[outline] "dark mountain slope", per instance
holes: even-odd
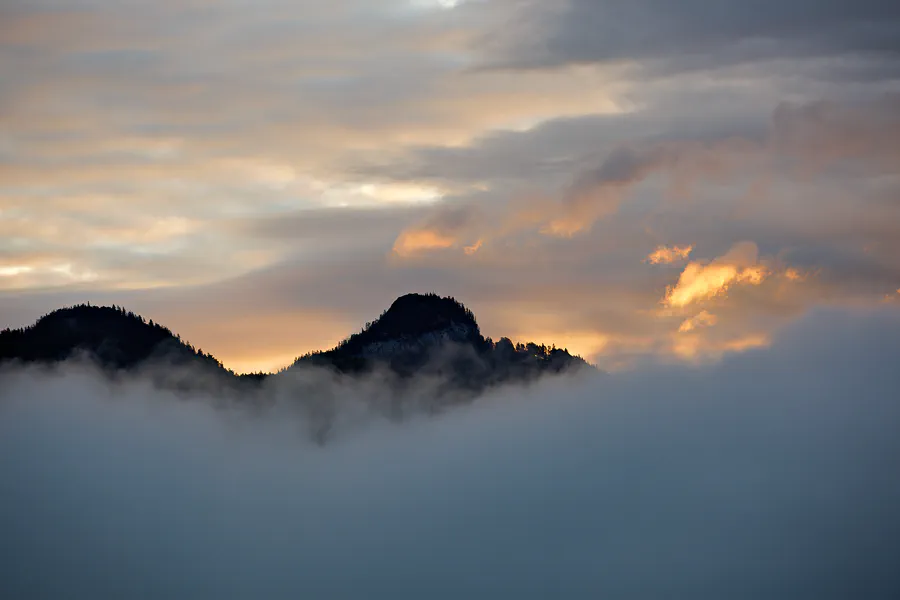
[[[229,373],[218,360],[186,343],[168,329],[151,321],[147,322],[140,316],[118,307],[97,307],[86,304],[57,310],[41,318],[33,326],[15,330],[6,329],[0,332],[0,361],[18,361],[26,363],[53,363],[80,356],[92,359],[100,366],[108,370],[132,369],[154,361],[164,362],[169,365],[197,365],[225,374]]]
[[[532,343],[515,345],[506,337],[496,343],[482,336],[473,312],[451,297],[441,297],[434,294],[409,294],[399,298],[376,320],[367,324],[362,331],[349,337],[333,349],[300,357],[291,368],[312,365],[328,366],[342,373],[358,373],[384,367],[403,379],[416,375],[430,375],[446,379],[448,388],[461,388],[476,391],[494,384],[513,381],[526,382],[547,374],[554,374],[590,366],[584,360],[561,349]]]

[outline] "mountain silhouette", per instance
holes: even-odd
[[[506,337],[496,342],[482,336],[474,314],[462,304],[451,297],[441,297],[435,294],[409,294],[399,298],[377,319],[330,350],[311,353],[297,359],[291,369],[310,364],[330,367],[342,373],[357,373],[383,368],[402,378],[425,375],[447,379],[447,388],[478,390],[494,384],[513,381],[527,382],[546,374],[553,374],[588,366],[584,360],[564,350],[533,343],[515,344]]]
[[[474,314],[454,298],[428,294],[408,294],[400,297],[376,319],[332,349],[310,353],[299,358],[289,367],[276,374],[238,375],[227,369],[213,356],[195,348],[165,327],[122,308],[81,305],[60,309],[44,316],[30,327],[0,331],[0,363],[27,363],[54,364],[73,358],[86,358],[111,374],[151,366],[192,368],[202,374],[204,381],[258,382],[309,367],[324,368],[343,376],[356,376],[377,371],[389,374],[401,388],[418,375],[441,381],[435,393],[457,392],[476,393],[491,385],[507,382],[528,382],[547,374],[554,374],[589,366],[584,360],[561,349],[534,344],[515,344],[506,337],[496,342],[482,336]],[[181,379],[178,387],[194,387]]]
[[[118,306],[105,307],[86,304],[59,309],[40,318],[34,325],[21,329],[5,329],[0,332],[0,365],[14,363],[51,365],[72,359],[88,360],[110,376],[146,368],[158,385],[185,391],[241,385],[260,382],[262,375],[238,375],[227,369],[213,356],[195,348],[165,327]]]
[[[99,307],[85,304],[57,310],[39,319],[33,326],[15,330],[6,329],[0,332],[0,360],[17,360],[23,362],[57,362],[82,355],[93,359],[101,366],[111,369],[129,369],[151,360],[162,360],[173,363],[195,362],[223,370],[222,364],[213,357],[184,342],[167,328],[118,307]]]

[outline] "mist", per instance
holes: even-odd
[[[16,370],[0,374],[0,597],[9,598],[407,598],[509,597],[514,598],[897,598],[900,590],[900,311],[890,307],[876,311],[818,311],[783,331],[771,347],[729,356],[717,365],[693,368],[652,364],[612,375],[546,380],[534,386],[500,388],[471,404],[433,414],[412,412],[399,422],[367,409],[367,399],[385,396],[377,381],[306,386],[300,399],[290,387],[265,392],[258,401],[179,395],[156,388],[147,376],[111,383],[84,365],[70,364],[56,371]],[[334,431],[324,446],[310,436],[310,402],[334,412]]]

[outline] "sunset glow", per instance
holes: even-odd
[[[686,259],[690,254],[693,248],[692,246],[674,246],[670,247],[660,246],[644,259],[651,264],[670,264],[682,259]]]
[[[410,256],[422,251],[450,248],[456,244],[456,240],[452,236],[446,235],[430,230],[422,230],[420,231],[413,231],[405,233],[398,238],[394,245],[394,252],[402,256]]]
[[[714,315],[705,310],[704,310],[696,315],[683,321],[678,330],[679,332],[684,333],[690,332],[703,327],[709,327],[715,325],[719,319]]]
[[[735,246],[724,256],[706,264],[699,262],[691,262],[685,267],[675,285],[668,288],[663,302],[666,306],[679,307],[725,295],[732,286],[741,284],[760,285],[768,275],[766,267],[755,263],[757,256],[756,244],[750,243],[742,243]]]
[[[0,39],[5,87],[0,123],[0,327],[26,325],[61,305],[85,301],[119,305],[189,323],[188,339],[240,370],[277,367],[294,355],[344,338],[375,317],[403,292],[434,291],[459,298],[474,311],[487,335],[513,335],[516,322],[546,343],[566,344],[604,364],[631,364],[643,359],[686,360],[754,347],[736,340],[765,340],[818,306],[895,305],[900,274],[900,207],[896,202],[900,164],[900,91],[894,73],[889,11],[872,21],[866,3],[844,11],[826,7],[804,27],[782,26],[794,14],[772,3],[749,15],[750,6],[728,1],[711,21],[706,11],[643,0],[620,12],[601,2],[348,1],[324,4],[173,2],[107,4],[78,0],[62,5],[14,1],[0,9]],[[279,318],[281,326],[238,331],[220,322],[262,323]],[[312,333],[307,326],[324,312],[332,315]]]

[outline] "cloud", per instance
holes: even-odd
[[[399,181],[354,170],[363,159],[377,162],[397,158],[406,148],[428,144],[463,145],[495,128],[526,127],[558,116],[621,112],[613,93],[618,86],[604,69],[580,68],[510,77],[470,70],[469,42],[493,17],[477,6],[455,7],[451,17],[420,10],[403,1],[379,4],[342,0],[330,9],[308,1],[288,6],[278,0],[268,0],[260,13],[241,4],[160,2],[153,5],[102,6],[91,0],[75,0],[65,6],[15,2],[0,8],[0,51],[5,56],[0,145],[0,231],[0,253],[12,246],[21,255],[42,252],[65,258],[77,270],[96,273],[98,285],[121,287],[187,285],[230,278],[253,268],[269,266],[292,252],[279,248],[248,248],[218,229],[223,222],[322,207],[428,203],[460,187],[458,182]],[[4,289],[37,289],[74,283],[38,264],[15,263],[44,275],[4,277]],[[163,230],[156,223],[178,218],[190,224],[190,230]]]
[[[676,284],[667,288],[662,303],[669,307],[682,307],[723,295],[733,286],[738,284],[759,285],[769,274],[767,267],[758,263],[758,250],[756,244],[749,242],[742,242],[734,245],[728,253],[708,263],[696,261],[690,262],[682,272]]]
[[[409,256],[419,252],[453,247],[457,242],[455,237],[432,230],[424,229],[420,229],[401,233],[394,245],[393,251],[401,256]]]
[[[697,336],[691,336],[679,335],[673,339],[671,348],[673,355],[688,363],[701,364],[721,360],[724,355],[745,352],[765,347],[771,344],[771,339],[766,334],[749,334],[733,338],[729,338],[722,340],[705,340]]]
[[[652,264],[671,264],[688,257],[693,249],[693,245],[681,246],[676,245],[671,247],[665,246],[659,246],[650,254],[646,257],[645,262]]]
[[[665,74],[678,73],[694,69],[713,69],[766,61],[793,61],[854,57],[896,72],[897,39],[900,32],[900,11],[889,0],[839,1],[825,6],[814,0],[799,0],[788,4],[765,0],[753,6],[734,0],[717,1],[695,0],[674,5],[663,0],[613,0],[602,2],[591,0],[574,0],[549,7],[537,2],[510,2],[520,10],[513,26],[497,30],[491,44],[485,48],[486,60],[500,65],[533,68],[547,68],[562,64],[620,63],[645,65]]]
[[[569,237],[587,232],[598,220],[612,218],[622,210],[623,203],[634,202],[649,190],[669,202],[685,205],[696,203],[699,192],[727,182],[765,190],[801,178],[817,182],[827,179],[829,171],[840,167],[856,174],[874,177],[894,173],[900,164],[900,115],[894,95],[888,94],[861,101],[841,103],[817,101],[799,104],[781,103],[769,113],[767,122],[751,131],[696,133],[680,132],[660,139],[624,140],[609,145],[602,142],[602,130],[597,132],[597,149],[592,153],[585,149],[585,156],[567,158],[571,172],[567,178],[540,173],[540,179],[548,179],[556,184],[545,193],[523,193],[496,208],[507,215],[493,220],[505,224],[484,235],[505,236],[535,229],[552,236]],[[431,157],[437,163],[445,160],[442,154],[424,150],[418,158]],[[485,148],[475,147],[469,151],[472,160],[481,159]],[[420,166],[413,173],[431,174],[428,166]],[[462,163],[464,151],[456,149],[456,164]],[[522,139],[510,139],[509,144],[525,145]],[[538,139],[547,134],[541,131],[534,134]],[[534,186],[543,185],[536,178]]]
[[[399,234],[393,246],[393,252],[397,255],[403,257],[409,257],[433,250],[442,250],[457,247],[461,244],[467,229],[476,219],[476,209],[470,205],[459,207],[445,207],[436,212],[423,222],[412,226],[406,229]],[[465,254],[471,254],[478,250],[482,242],[476,241],[464,248]]]
[[[681,333],[685,333],[693,331],[699,328],[712,326],[716,324],[718,320],[716,316],[704,310],[697,314],[683,321],[678,330]]]
[[[597,219],[610,215],[617,209],[625,194],[633,185],[672,160],[670,150],[662,146],[639,149],[624,146],[614,149],[597,168],[588,170],[580,174],[576,180],[564,193],[559,211],[561,215],[550,217],[549,221],[541,231],[552,235],[571,236],[586,229]]]
[[[471,255],[475,253],[480,249],[483,244],[483,240],[479,238],[474,244],[464,247],[464,251],[466,255]]]
[[[160,597],[255,595],[305,597],[590,597],[803,598],[894,597],[900,589],[894,557],[900,552],[900,441],[896,435],[900,314],[888,309],[871,313],[822,312],[786,330],[770,347],[694,370],[653,366],[588,381],[561,381],[526,389],[506,389],[471,406],[392,424],[373,417],[362,401],[378,387],[287,387],[264,403],[171,397],[138,380],[109,385],[85,371],[4,373],[0,396],[0,479],[6,492],[0,510],[0,592],[3,596]],[[304,402],[317,395],[338,407],[341,418],[333,441],[320,448],[311,442]]]
[[[791,281],[800,282],[805,281],[809,275],[801,272],[794,268],[787,268],[784,273],[784,276]]]

